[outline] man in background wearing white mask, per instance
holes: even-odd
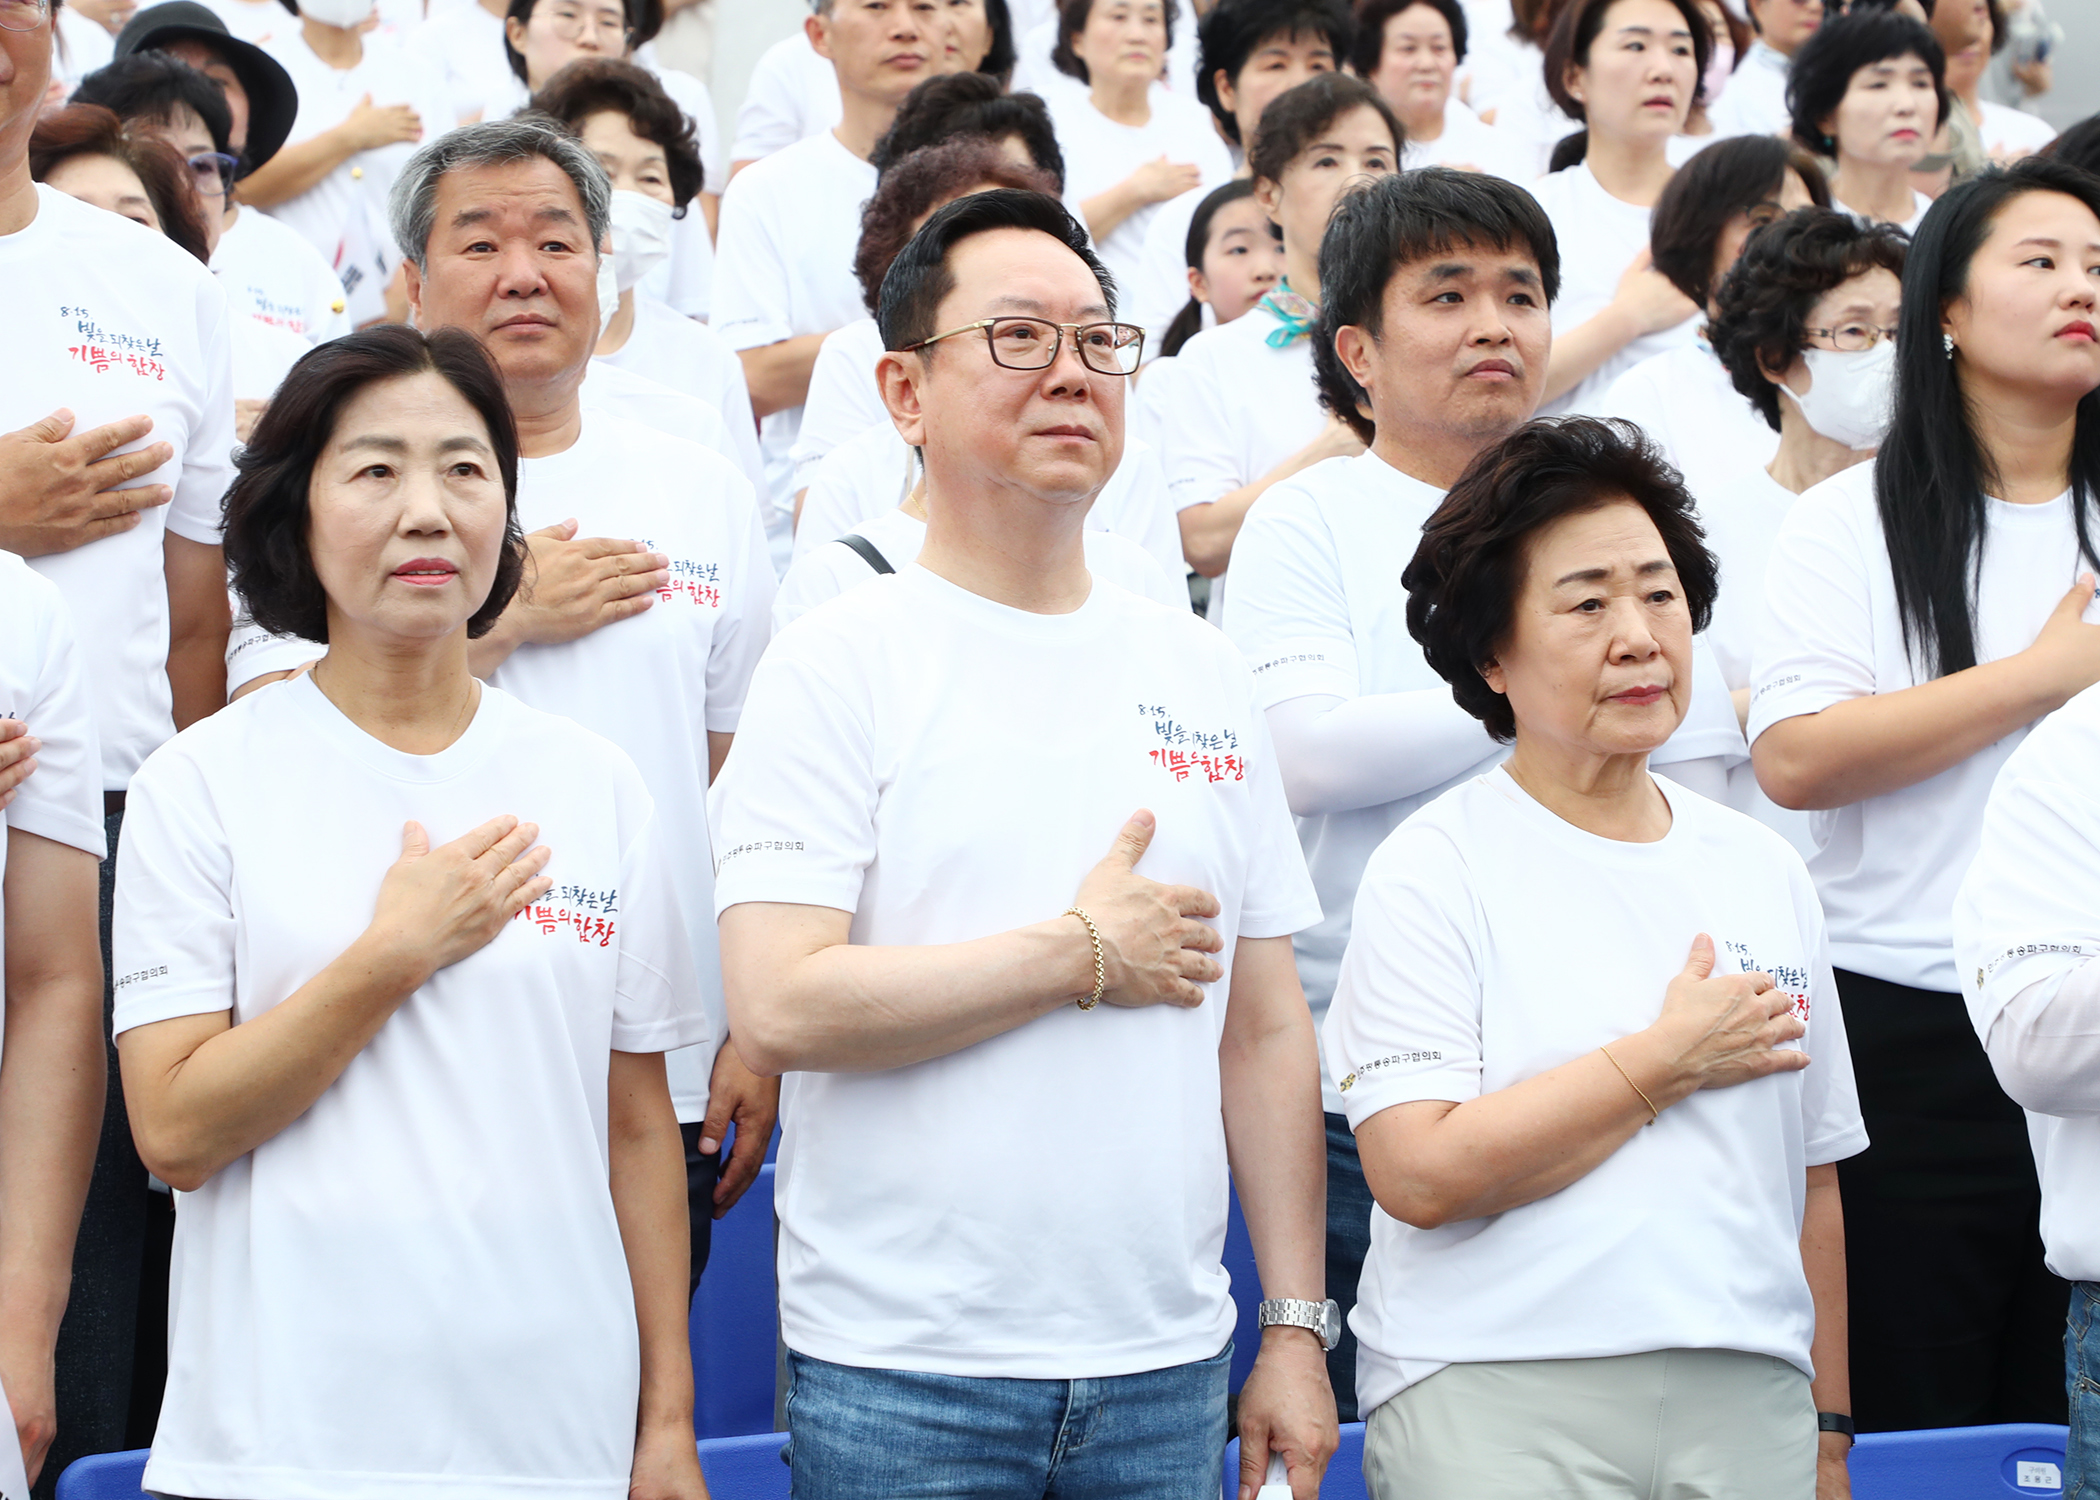
[[[653,75],[633,63],[607,58],[583,58],[564,66],[533,98],[531,107],[565,124],[597,159],[612,181],[611,254],[601,271],[600,292],[606,327],[596,349],[598,363],[655,381],[714,407],[726,425],[730,454],[757,486],[763,479],[756,427],[741,360],[719,335],[642,290],[642,281],[674,252],[674,225],[696,208],[706,178],[690,121]]]
[[[297,87],[298,112],[286,145],[242,182],[243,202],[266,211],[298,231],[331,263],[344,284],[352,325],[360,326],[386,316],[386,291],[401,262],[384,228],[387,191],[426,132],[436,135],[453,119],[442,76],[390,37],[360,30],[375,11],[375,0],[283,0],[298,16],[297,26],[275,34],[265,49],[283,65]]]
[[[1889,422],[1894,377],[1896,329],[1907,238],[1891,225],[1862,226],[1847,213],[1804,207],[1755,233],[1735,267],[1716,290],[1708,336],[1736,387],[1781,435],[1772,463],[1699,496],[1709,547],[1721,561],[1723,587],[1706,634],[1742,716],[1746,717],[1752,657],[1763,617],[1767,563],[1779,526],[1800,493],[1873,455]],[[1731,779],[1731,801],[1797,839],[1805,836],[1805,819],[1769,803],[1747,767]]]

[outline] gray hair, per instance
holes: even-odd
[[[435,227],[437,187],[445,174],[461,168],[506,165],[543,157],[561,168],[573,182],[580,198],[594,254],[605,241],[610,229],[611,182],[599,161],[562,125],[548,116],[526,113],[515,117],[457,127],[424,145],[411,158],[392,187],[388,206],[390,227],[399,251],[422,272],[427,272],[428,243]]]

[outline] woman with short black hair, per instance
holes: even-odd
[[[1403,161],[1405,168],[1444,164],[1490,173],[1527,184],[1536,173],[1522,147],[1487,124],[1453,93],[1454,78],[1467,57],[1467,22],[1459,0],[1362,0],[1357,9],[1358,31],[1348,59],[1353,72],[1379,89],[1402,123],[1407,137]]]
[[[1323,1039],[1377,1208],[1354,1314],[1367,1481],[1378,1500],[1434,1495],[1612,1500],[1694,1492],[1720,1500],[1842,1494],[1846,1438],[1819,1434],[1818,1410],[1845,1413],[1844,1251],[1834,1163],[1865,1145],[1819,907],[1801,859],[1771,831],[1648,770],[1689,706],[1695,631],[1706,625],[1718,584],[1688,493],[1632,424],[1574,418],[1532,422],[1478,456],[1432,515],[1404,575],[1408,629],[1457,702],[1513,750],[1507,760],[1419,808],[1378,847],[1365,869]]]
[[[189,1496],[461,1492],[705,1500],[692,1440],[684,1160],[660,1054],[710,1036],[651,801],[631,760],[607,742],[473,678],[467,650],[512,600],[527,555],[515,512],[519,442],[494,362],[468,333],[387,325],[335,339],[301,358],[241,455],[223,533],[234,585],[258,625],[327,643],[313,671],[260,689],[175,736],[132,779],[116,893],[117,1035],[130,1123],[147,1167],[184,1194],[175,1241],[168,1384],[145,1481],[156,1493]]]
[[[1948,116],[1951,101],[1945,86],[1945,55],[1931,29],[1903,14],[1881,9],[1858,9],[1823,24],[1800,49],[1791,65],[1788,95],[1794,140],[1836,163],[1830,182],[1834,205],[1868,222],[1888,222],[1914,234],[1932,200],[1912,187],[1911,172],[1930,152],[1935,135]]]
[[[1847,1236],[1855,1261],[1875,1268],[1852,1283],[1850,1309],[1861,1425],[1893,1429],[2063,1419],[2062,1324],[2067,1288],[2043,1269],[2034,1166],[2021,1111],[1999,1089],[1963,1007],[1950,926],[1956,888],[1975,851],[1984,803],[2000,768],[2034,723],[2100,678],[2100,630],[2092,604],[2100,523],[2100,181],[2063,163],[2036,157],[1955,186],[1933,204],[1908,253],[1896,342],[1894,413],[1874,460],[1847,469],[1799,497],[1775,538],[1752,668],[1749,731],[1758,781],[1781,806],[1814,811],[1814,874],[1861,1063],[1861,1101],[1875,1147],[1845,1169]]]

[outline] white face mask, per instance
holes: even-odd
[[[618,291],[629,290],[672,253],[671,237],[674,211],[670,205],[642,193],[616,189],[611,196],[611,244]]]
[[[1702,79],[1701,103],[1710,109],[1720,97],[1733,72],[1736,58],[1733,42],[1725,36],[1716,40],[1711,50],[1708,67]]]
[[[1801,354],[1813,384],[1805,395],[1797,395],[1782,383],[1780,390],[1794,402],[1813,431],[1855,450],[1877,449],[1891,421],[1896,351],[1894,341],[1884,338],[1869,350],[1848,352],[1811,348]]]
[[[326,25],[347,29],[358,27],[373,14],[376,8],[376,0],[300,0],[300,14]]]
[[[600,254],[596,275],[596,288],[599,316],[598,336],[601,340],[618,310],[619,288],[616,277],[614,256],[608,254]]]

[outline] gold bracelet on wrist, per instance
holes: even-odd
[[[1095,981],[1090,997],[1077,1002],[1078,1009],[1089,1012],[1100,1003],[1105,991],[1105,965],[1104,950],[1098,929],[1092,918],[1083,910],[1075,906],[1061,914],[1075,916],[1083,923],[1088,933],[1092,947]]]
[[[1609,1051],[1607,1047],[1600,1046],[1600,1051],[1633,1089],[1651,1113],[1651,1118],[1647,1125],[1652,1126],[1659,1117],[1659,1112],[1653,1102],[1645,1092]]]

